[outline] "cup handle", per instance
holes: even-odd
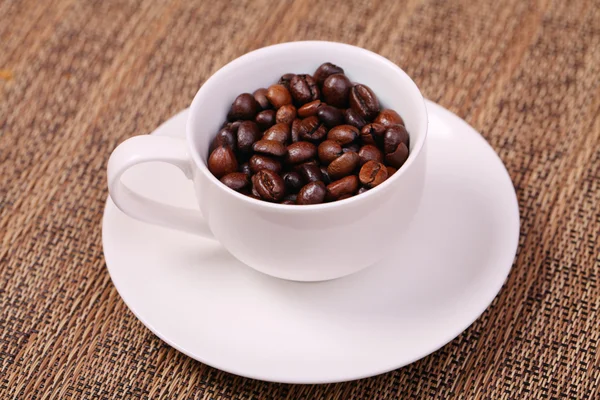
[[[124,172],[135,165],[143,163],[157,161],[169,163],[179,168],[189,180],[193,178],[193,162],[188,154],[186,140],[164,136],[157,136],[143,135],[130,138],[119,145],[112,153],[108,162],[107,173],[109,192],[113,201],[119,209],[129,216],[142,221],[196,234],[208,238],[214,238],[206,221],[198,210],[182,208],[155,201],[137,193],[122,183],[121,177]]]

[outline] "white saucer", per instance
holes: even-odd
[[[399,246],[394,256],[361,272],[338,280],[316,283],[299,283],[270,278],[243,265],[227,253],[217,242],[136,221],[126,216],[108,199],[103,222],[103,246],[109,272],[118,291],[133,313],[156,335],[178,350],[199,361],[231,373],[262,380],[293,383],[320,383],[353,380],[393,370],[426,356],[452,340],[476,320],[498,293],[510,270],[517,247],[519,232],[519,214],[515,191],[501,160],[479,134],[460,118],[434,103],[427,102],[430,122],[427,175],[422,207],[415,218],[413,235]],[[196,207],[192,186],[178,170],[162,163],[136,166],[123,177],[127,184],[150,197],[181,206]],[[184,136],[187,113],[186,109],[156,129],[154,134]]]

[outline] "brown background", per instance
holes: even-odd
[[[240,2],[140,1],[0,0],[0,399],[134,398],[265,399],[491,398],[598,398],[600,394],[600,287],[600,3],[596,1],[414,1]],[[119,297],[110,280],[102,255],[100,223],[106,195],[105,165],[112,148],[130,136],[148,132],[189,103],[202,83],[223,64],[249,51],[273,43],[302,39],[324,39],[351,43],[377,52],[397,63],[411,75],[427,97],[452,110],[479,130],[504,160],[517,189],[522,219],[520,246],[514,268],[496,301],[473,326],[438,352],[400,370],[369,379],[344,384],[301,386],[263,383],[223,373],[188,358],[161,342],[135,318]]]

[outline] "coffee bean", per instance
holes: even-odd
[[[360,148],[358,153],[359,157],[359,164],[360,166],[364,165],[367,161],[373,160],[382,163],[383,161],[383,154],[379,148],[373,145],[365,145]]]
[[[301,121],[300,119],[296,119],[292,122],[290,131],[291,133],[291,139],[292,143],[298,142],[299,140],[299,136],[301,125]]]
[[[343,154],[342,147],[340,143],[334,140],[328,140],[330,139],[324,141],[320,144],[318,148],[318,152],[319,160],[325,165],[329,164]]]
[[[239,126],[237,133],[237,149],[242,153],[246,154],[250,152],[254,143],[261,138],[261,131],[256,123],[252,121],[243,121]]]
[[[255,119],[255,121],[262,130],[266,130],[272,126],[276,123],[276,112],[273,110],[265,110],[258,113]]]
[[[307,140],[313,141],[317,141],[322,139],[327,133],[327,129],[324,124],[320,122],[320,121],[316,116],[312,116],[307,118],[302,121],[300,125],[299,134],[300,138]]]
[[[336,74],[343,74],[344,70],[340,67],[334,64],[327,62],[318,67],[313,76],[318,85],[323,85],[324,81],[331,75]]]
[[[363,186],[358,189],[357,194],[361,194],[369,190],[369,188]]]
[[[344,200],[353,196],[354,195],[349,194],[345,194],[341,196],[338,199],[338,201]]]
[[[296,108],[292,104],[288,104],[281,107],[277,110],[276,115],[276,122],[279,123],[291,124],[296,117],[297,112]]]
[[[305,104],[298,109],[297,113],[299,117],[304,118],[317,115],[317,112],[319,108],[323,105],[325,104],[320,101],[321,100],[315,100]]]
[[[252,178],[253,187],[262,199],[271,202],[277,202],[282,200],[285,194],[285,186],[282,178],[274,172],[268,169],[264,169],[257,172]]]
[[[243,93],[238,96],[234,101],[231,106],[230,110],[227,117],[229,121],[242,120],[253,120],[258,112],[260,107],[259,105],[252,95],[248,93]]]
[[[324,201],[326,193],[326,189],[325,184],[321,181],[314,181],[316,182],[311,182],[306,185],[300,190],[298,194],[296,203],[300,205],[320,204]]]
[[[375,119],[374,122],[381,124],[388,128],[395,125],[404,125],[404,121],[396,111],[389,109],[383,109],[378,115]]]
[[[291,79],[290,84],[290,92],[296,104],[300,106],[309,102],[319,99],[320,93],[319,89],[316,83],[310,75],[302,74],[300,75],[296,75]]]
[[[328,140],[334,140],[343,145],[347,145],[353,142],[358,138],[359,134],[359,129],[351,125],[340,125],[333,128],[328,132],[327,137]]]
[[[233,172],[221,177],[220,181],[230,188],[236,191],[240,191],[246,188],[250,185],[250,177],[246,174],[242,172]]]
[[[228,146],[235,150],[236,144],[236,136],[233,132],[231,128],[224,127],[217,134],[213,140],[209,149],[209,152],[212,153],[212,151],[218,147],[223,146]]]
[[[386,180],[388,176],[386,167],[381,163],[377,161],[371,160],[364,164],[360,170],[359,175],[359,179],[362,184],[367,187],[372,188],[380,184]]]
[[[287,152],[287,148],[282,142],[274,140],[267,140],[263,139],[258,141],[253,144],[253,150],[257,153],[261,153],[269,156],[280,157],[284,156]]]
[[[300,173],[305,182],[309,182],[322,181],[323,179],[320,168],[317,164],[309,162],[301,164],[297,169],[299,173]]]
[[[255,154],[250,159],[249,164],[251,171],[255,174],[264,169],[272,171],[278,173],[281,171],[282,167],[280,162],[272,158],[266,156]]]
[[[348,152],[343,154],[336,159],[331,162],[328,167],[328,172],[330,177],[335,180],[351,174],[357,167],[359,162],[359,155],[355,152]]]
[[[386,154],[385,159],[386,163],[393,167],[398,168],[402,166],[409,156],[409,152],[407,147],[404,143],[400,143],[394,152]]]
[[[348,124],[357,127],[358,129],[362,129],[367,123],[364,118],[357,113],[353,110],[353,109],[349,108],[344,111],[344,117],[346,124]]]
[[[339,109],[322,103],[317,112],[317,116],[319,120],[323,122],[327,128],[332,128],[336,126],[344,123],[344,117],[343,112]]]
[[[284,201],[291,201],[294,205],[296,202],[297,198],[297,194],[286,194],[284,197]],[[299,189],[295,192],[299,191],[303,185],[301,185]],[[286,190],[287,192],[287,188],[286,186]]]
[[[239,172],[243,173],[249,176],[253,173],[252,172],[250,168],[249,163],[246,162],[246,163],[241,164],[239,168]]]
[[[289,125],[282,123],[274,125],[266,131],[263,135],[262,139],[267,140],[274,140],[279,142],[284,143],[288,142],[290,137],[290,129]]]
[[[253,96],[256,101],[259,105],[261,110],[265,110],[273,108],[267,97],[268,90],[265,88],[260,88],[253,93]]]
[[[361,147],[358,143],[352,143],[343,147],[343,151],[344,153],[349,152],[354,152],[358,153]]]
[[[402,125],[393,125],[387,129],[384,135],[384,150],[385,154],[394,152],[400,143],[404,143],[408,148],[409,142],[409,136],[404,126]]]
[[[210,155],[208,161],[208,167],[211,172],[215,177],[220,178],[230,173],[237,171],[238,165],[235,154],[232,149],[228,146],[221,146],[213,150]]]
[[[260,196],[258,194],[253,188],[252,191],[249,193],[243,193],[247,196],[254,199],[258,200],[262,200]]]
[[[332,74],[324,81],[322,90],[325,102],[335,107],[346,108],[348,107],[350,91],[352,87],[352,84],[345,74]]]
[[[289,205],[294,205],[297,203],[293,200],[284,200],[280,203],[282,204]]]
[[[303,163],[312,159],[315,157],[317,150],[316,146],[312,143],[305,141],[301,141],[294,143],[290,144],[287,148],[287,153],[286,162],[292,164],[296,164]]]
[[[327,171],[327,167],[325,166],[320,166],[321,176],[322,174],[322,180],[326,185],[332,182],[328,172]]]
[[[361,130],[361,135],[360,133],[361,140],[363,144],[368,144],[380,146],[383,144],[383,139],[386,129],[383,125],[376,123],[372,123],[364,126]]]
[[[326,201],[333,201],[338,200],[345,196],[352,196],[357,191],[359,183],[356,175],[350,175],[335,181],[327,185],[326,192]]]
[[[366,120],[371,120],[376,117],[380,109],[379,102],[376,96],[368,86],[359,84],[351,88],[349,97],[350,107]]]
[[[235,134],[237,133],[237,130],[241,121],[234,121],[232,122],[227,122],[223,124],[222,129],[225,128],[229,129],[230,130]]]
[[[304,184],[304,182],[301,176],[298,172],[291,171],[283,174],[282,177],[284,181],[286,188],[287,193],[297,193],[301,189]]]
[[[283,75],[282,75],[278,82],[278,84],[279,84],[285,87],[289,90],[290,88],[290,83],[293,78],[296,75],[292,73],[287,73]]]
[[[271,85],[268,89],[267,93],[267,97],[270,103],[277,109],[287,104],[292,104],[292,98],[290,93],[288,89],[284,86],[279,84],[274,84],[276,85]]]
[[[388,173],[388,178],[392,176],[397,170],[396,168],[390,166],[386,166],[386,169]]]

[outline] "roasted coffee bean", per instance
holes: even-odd
[[[294,200],[284,200],[280,203],[282,204],[289,205],[295,205],[296,203],[296,201]]]
[[[342,125],[344,122],[344,117],[343,112],[339,109],[328,105],[322,104],[319,108],[317,112],[317,116],[319,120],[323,122],[327,128],[332,128],[338,125]]]
[[[287,152],[287,148],[282,142],[275,140],[267,140],[263,139],[258,141],[253,144],[253,150],[257,153],[265,154],[269,156],[280,157],[284,156]]]
[[[310,75],[302,74],[300,75],[296,75],[291,79],[290,84],[290,92],[296,104],[300,106],[309,102],[319,99],[320,93],[319,89],[316,83]]]
[[[332,74],[324,81],[322,90],[324,99],[326,103],[335,107],[346,108],[348,107],[350,90],[352,88],[352,84],[345,74]]]
[[[383,154],[379,148],[373,145],[365,145],[360,148],[358,153],[359,157],[359,164],[360,166],[364,165],[367,161],[373,160],[381,163],[384,161]]]
[[[265,88],[260,88],[253,93],[253,96],[256,101],[259,105],[261,110],[265,110],[273,108],[267,97],[268,90]]]
[[[303,163],[310,160],[314,158],[317,152],[316,146],[312,143],[305,141],[301,141],[294,143],[290,144],[287,148],[287,153],[286,162],[293,164],[298,164]]]
[[[376,117],[380,110],[379,102],[376,96],[368,86],[360,84],[351,88],[349,97],[350,107],[366,120],[371,120]]]
[[[291,73],[287,73],[287,74],[282,75],[278,82],[278,84],[279,84],[285,87],[289,90],[290,88],[290,83],[295,74]]]
[[[288,142],[290,137],[290,129],[289,125],[282,123],[271,126],[263,135],[262,140],[275,140],[284,143]]]
[[[320,169],[322,177],[322,181],[327,185],[327,184],[331,183],[331,179],[328,172],[327,171],[327,167],[325,166],[321,166]]]
[[[356,193],[359,185],[357,175],[350,175],[335,181],[327,185],[326,192],[326,201],[333,201],[338,200],[343,197],[347,195],[351,196]]]
[[[224,176],[219,180],[223,183],[230,188],[236,191],[240,191],[250,186],[250,177],[246,174],[242,172],[233,172]]]
[[[254,143],[255,142],[260,139],[261,135],[260,129],[256,123],[252,121],[243,121],[239,126],[237,133],[237,149],[242,153],[246,154],[250,152]]]
[[[301,125],[301,121],[300,119],[296,119],[292,122],[290,131],[291,135],[291,139],[292,143],[295,143],[299,141],[299,136]]]
[[[391,153],[385,154],[385,159],[386,163],[395,168],[400,168],[408,158],[409,152],[407,147],[404,143],[400,143],[395,151]]]
[[[325,165],[329,165],[332,161],[336,159],[343,154],[342,147],[340,143],[334,140],[325,140],[320,144],[318,148],[318,152],[319,160]]]
[[[224,128],[228,128],[230,130],[235,134],[237,133],[237,130],[241,121],[234,121],[232,122],[227,122],[223,124],[222,129]]]
[[[266,169],[278,173],[281,171],[282,167],[280,162],[270,157],[265,156],[256,154],[250,158],[249,164],[251,171],[255,174],[260,171]]]
[[[311,182],[304,186],[298,193],[296,203],[300,205],[304,205],[317,204],[323,203],[326,193],[326,189],[325,184],[321,181],[314,181],[316,182]]]
[[[291,124],[296,117],[297,112],[296,108],[292,104],[288,104],[281,107],[277,110],[276,115],[276,122],[279,123]]]
[[[244,173],[249,176],[253,173],[252,172],[251,170],[248,162],[244,162],[246,163],[241,164],[239,168],[239,172]]]
[[[338,201],[344,200],[353,196],[354,195],[349,194],[345,194],[341,196],[338,199]]]
[[[260,107],[256,100],[251,94],[247,93],[243,93],[236,98],[231,106],[230,110],[227,117],[229,121],[242,120],[253,120],[258,112]]]
[[[292,98],[290,93],[288,89],[284,86],[279,84],[276,84],[269,87],[267,93],[267,97],[270,103],[277,109],[287,104],[292,104]]]
[[[210,155],[208,161],[208,167],[211,172],[215,177],[220,178],[230,173],[237,171],[238,165],[235,154],[232,149],[228,146],[220,146],[213,150]]]
[[[363,186],[358,189],[357,194],[361,194],[369,190],[369,188]]]
[[[346,124],[348,124],[357,127],[358,129],[362,129],[367,123],[364,118],[357,113],[353,110],[353,109],[349,108],[344,111],[344,117]]]
[[[282,177],[284,181],[286,188],[287,193],[297,193],[301,189],[304,184],[304,182],[301,176],[298,172],[291,171],[283,174]]]
[[[328,132],[327,137],[328,140],[334,140],[338,142],[342,145],[347,145],[353,142],[358,138],[359,134],[359,129],[351,125],[340,125],[333,128]]]
[[[297,113],[299,117],[304,118],[317,115],[318,109],[325,104],[320,101],[320,100],[316,100],[305,104],[298,109]]]
[[[386,169],[388,173],[388,177],[391,177],[397,170],[396,168],[389,166],[387,166]]]
[[[320,168],[317,164],[309,162],[301,164],[298,168],[298,171],[301,175],[305,182],[309,182],[322,181],[323,179]]]
[[[340,67],[334,64],[327,62],[318,67],[313,76],[318,85],[323,85],[324,81],[331,75],[336,74],[343,74],[344,70]]]
[[[255,119],[255,121],[262,130],[266,130],[272,126],[276,123],[276,112],[273,110],[265,110],[258,113]]]
[[[247,193],[243,193],[247,196],[254,199],[258,200],[262,200],[260,196],[258,195],[258,191],[257,193],[254,189],[254,187],[251,192]]]
[[[284,201],[288,201],[292,202],[289,204],[296,204],[297,196],[297,194],[296,194],[303,185],[301,185],[300,188],[298,188],[294,194],[287,194],[284,196]],[[286,187],[286,193],[287,193],[287,185]]]
[[[372,123],[364,126],[361,130],[361,135],[360,133],[361,140],[363,144],[369,144],[373,145],[382,146],[383,142],[383,138],[386,130],[385,126],[377,123]]]
[[[361,147],[358,143],[352,143],[343,147],[343,151],[344,153],[349,152],[354,152],[358,153]]]
[[[271,202],[277,202],[282,200],[285,194],[285,185],[283,179],[273,171],[266,169],[264,169],[257,172],[252,178],[253,187],[262,199]]]
[[[336,180],[351,174],[357,168],[359,161],[359,155],[355,152],[348,152],[343,154],[339,157],[331,162],[328,167],[328,172],[331,179]]]
[[[327,133],[327,129],[323,123],[316,116],[312,116],[305,119],[301,122],[299,131],[299,135],[301,139],[313,141],[317,141],[322,139]]]
[[[384,135],[384,150],[385,154],[394,152],[400,143],[404,143],[408,149],[409,141],[409,136],[404,126],[402,125],[393,125],[387,129]]]
[[[236,136],[230,128],[225,127],[220,130],[217,134],[213,140],[209,149],[209,152],[212,153],[212,151],[218,147],[223,146],[228,146],[235,150],[236,144]]]
[[[396,125],[404,125],[404,121],[396,111],[389,109],[383,109],[378,115],[373,122],[379,123],[383,125],[387,128]]]
[[[364,164],[360,170],[359,175],[359,179],[362,184],[367,187],[372,188],[380,184],[386,180],[388,176],[387,171],[385,165],[377,161],[371,160]]]

